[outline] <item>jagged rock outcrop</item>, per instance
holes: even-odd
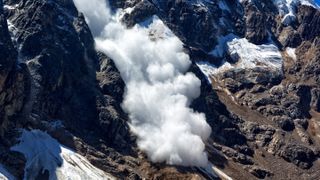
[[[9,34],[7,22],[2,5],[2,1],[0,1],[0,55],[0,135],[3,136],[8,127],[14,120],[14,118],[22,108],[24,102],[25,94],[27,91],[26,87],[27,81],[27,75],[25,66],[19,66],[17,63],[17,52],[14,48],[12,43],[10,34]]]
[[[288,144],[281,153],[280,156],[281,156],[288,161],[292,162],[302,168],[310,168],[312,165],[313,164],[309,162],[313,162],[316,157],[315,156],[314,152],[308,148],[300,145],[294,144]]]
[[[123,111],[121,107],[119,102],[122,102],[125,88],[125,84],[121,78],[120,73],[117,69],[113,61],[105,55],[99,51],[98,56],[99,56],[100,68],[99,72],[97,72],[97,79],[99,83],[100,88],[103,95],[98,98],[97,103],[98,110],[99,114],[98,121],[99,119],[98,125],[108,138],[114,142],[114,145],[122,146],[126,146],[126,142],[130,142],[129,126],[128,128],[127,122],[128,116]]]
[[[0,18],[1,23],[1,27],[0,31],[1,35],[1,47],[2,45],[1,52],[1,78],[0,83],[1,91],[2,89],[3,91],[5,82],[9,73],[13,67],[15,63],[16,56],[17,54],[13,47],[9,33],[7,23],[3,10],[2,1],[1,2],[1,6],[0,10],[1,20]]]
[[[26,161],[20,153],[10,151],[10,147],[14,145],[19,134],[16,128],[40,129],[49,133],[63,144],[80,152],[95,157],[99,156],[99,152],[93,151],[88,152],[90,148],[97,149],[101,146],[109,145],[114,157],[121,157],[113,147],[120,149],[124,152],[129,151],[132,141],[129,136],[129,129],[127,123],[127,117],[120,107],[124,89],[124,85],[119,74],[111,60],[99,56],[94,47],[94,40],[82,14],[78,13],[72,0],[64,1],[51,1],[43,0],[28,1],[4,0],[4,10],[1,2],[0,20],[1,24],[0,33],[0,80],[0,123],[1,141],[0,162],[15,176],[22,178]],[[107,171],[112,171],[108,168],[99,167]],[[112,166],[118,167],[120,163],[116,163]],[[16,163],[11,162],[13,158]]]
[[[244,22],[242,18],[243,9],[237,0],[216,2],[217,1],[205,1],[198,3],[191,1],[170,0],[168,1],[146,0],[137,0],[133,1],[122,1],[118,2],[111,1],[111,4],[117,7],[127,8],[132,7],[133,9],[131,13],[126,13],[123,19],[124,23],[131,27],[134,24],[139,23],[154,15],[159,16],[174,33],[188,46],[207,52],[211,50],[217,43],[217,35],[222,36],[232,33],[241,35],[244,34]]]
[[[95,68],[98,60],[94,50],[93,41],[90,31],[84,20],[83,16],[79,15],[72,2],[66,1],[57,2],[53,1],[6,1],[6,4],[16,7],[11,9],[7,9],[8,18],[16,30],[15,35],[16,41],[19,47],[19,61],[27,64],[29,70],[31,75],[31,88],[27,106],[24,109],[26,116],[33,114],[37,116],[35,121],[47,119],[63,119],[67,125],[75,130],[82,127],[95,118]],[[36,117],[26,117],[31,119]]]
[[[30,123],[41,127],[38,122],[61,120],[65,126],[74,133],[83,135],[97,127],[102,131],[101,135],[106,134],[105,138],[110,138],[110,141],[121,137],[114,138],[113,136],[121,129],[126,127],[125,120],[125,116],[120,107],[124,86],[123,82],[121,82],[119,72],[115,72],[115,67],[108,61],[104,62],[104,59],[99,59],[98,55],[94,48],[94,41],[90,30],[85,21],[84,16],[77,11],[72,1],[11,1],[7,0],[5,12],[14,32],[12,32],[19,56],[19,60],[22,65],[26,64],[30,73],[30,91],[27,97],[23,111],[21,116],[27,119],[26,123]],[[97,75],[100,82],[100,88],[96,79],[96,71],[102,71]],[[122,130],[122,134],[128,133],[128,129]],[[110,125],[110,118],[114,124]],[[113,75],[110,71],[114,71]]]

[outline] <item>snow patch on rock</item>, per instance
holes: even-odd
[[[320,6],[313,0],[273,0],[274,4],[278,7],[280,15],[281,15],[282,19],[282,23],[285,25],[289,25],[296,20],[296,11],[299,5],[304,5],[311,6],[315,8],[320,9]]]
[[[233,35],[228,35],[229,38],[224,37],[220,38],[218,46],[213,50],[211,54],[222,55],[227,52],[234,63],[223,61],[221,65],[217,66],[204,61],[201,62],[196,63],[211,84],[210,77],[233,69],[254,69],[256,68],[278,72],[282,74],[283,64],[283,59],[279,50],[275,45],[271,43],[269,44],[257,45],[250,43],[247,39],[243,38],[238,38]]]
[[[39,174],[48,173],[50,180],[63,179],[75,180],[82,179],[90,179],[101,180],[114,179],[112,176],[93,166],[89,161],[79,154],[60,144],[48,134],[42,131],[38,130],[26,131],[28,130],[22,130],[22,134],[20,138],[20,143],[12,147],[11,150],[19,152],[23,154],[27,160],[25,170],[25,174],[24,179],[35,179]]]
[[[18,29],[10,22],[12,21],[7,20],[8,27],[9,33],[11,37],[11,39],[14,45],[17,46],[18,42],[17,44],[17,35]]]
[[[283,64],[283,60],[281,54],[279,50],[274,44],[270,44],[256,45],[252,43],[250,43],[247,39],[243,38],[241,39],[234,39],[230,42],[227,43],[228,47],[228,52],[231,58],[236,62],[233,66],[244,69],[247,68],[257,68],[255,67],[267,68],[271,70],[274,70],[281,71]]]
[[[15,180],[16,178],[9,172],[7,171],[9,170],[5,169],[5,168],[1,163],[0,165],[0,180]]]
[[[232,68],[233,66],[228,62],[223,62],[221,66],[217,66],[208,62],[202,61],[198,62],[196,64],[200,69],[204,75],[205,75],[207,80],[210,84],[212,83],[211,79],[213,75],[220,73],[218,72],[223,72]]]
[[[295,62],[297,59],[295,51],[297,49],[288,47],[287,49],[286,47],[286,52],[289,57],[291,57]]]
[[[3,7],[4,9],[13,10],[17,8],[18,6],[18,4],[14,4],[16,5],[4,5]]]

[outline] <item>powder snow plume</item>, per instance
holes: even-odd
[[[208,162],[204,141],[208,138],[211,132],[211,128],[207,123],[204,114],[196,112],[189,107],[191,102],[200,95],[200,81],[193,73],[186,73],[191,63],[188,55],[183,52],[183,43],[155,16],[148,25],[137,25],[130,29],[125,28],[120,22],[121,11],[112,15],[107,3],[103,0],[74,0],[79,11],[83,12],[89,25],[95,36],[96,48],[105,53],[114,60],[116,65],[120,72],[122,77],[126,84],[126,91],[122,108],[130,115],[130,126],[133,133],[137,135],[139,148],[146,153],[151,161],[156,162],[165,162],[172,165],[195,166],[206,166]]]

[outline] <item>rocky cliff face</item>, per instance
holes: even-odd
[[[93,46],[93,41],[88,28],[85,24],[83,17],[79,16],[77,11],[71,2],[38,1],[22,1],[18,2],[6,1],[8,8],[5,9],[8,20],[11,24],[13,31],[13,37],[16,42],[19,63],[26,64],[30,74],[31,81],[29,98],[27,104],[24,109],[26,116],[37,121],[45,119],[49,117],[53,119],[66,119],[66,122],[76,129],[82,126],[80,125],[96,117],[94,113],[95,97],[94,93],[95,73],[95,67],[98,61]],[[83,97],[78,95],[83,93]],[[29,117],[33,115],[34,113],[35,117]]]
[[[190,55],[192,62],[190,69],[201,81],[201,96],[192,102],[192,108],[205,114],[207,121],[213,130],[206,146],[210,162],[233,179],[316,179],[319,167],[320,133],[320,9],[310,1],[295,1],[290,4],[278,1],[258,0],[207,1],[175,0],[161,1],[155,0],[109,1],[113,11],[122,8],[127,10],[120,20],[129,28],[143,23],[156,14],[184,44],[186,52]],[[9,149],[16,143],[20,128],[29,129],[39,129],[46,131],[60,142],[84,156],[94,165],[118,178],[139,179],[180,179],[193,179],[226,178],[215,170],[216,177],[210,175],[201,169],[167,165],[158,163],[150,163],[144,153],[137,149],[134,136],[130,132],[128,124],[129,117],[121,108],[125,86],[120,74],[111,58],[95,49],[93,37],[84,17],[76,8],[72,0],[0,0],[0,133],[1,137],[0,150],[0,161],[8,171],[18,178],[23,178],[23,168],[28,165],[26,157]],[[39,172],[39,177],[48,178],[50,175]]]
[[[0,42],[0,60],[1,58],[0,67],[0,105],[1,103],[0,112],[0,120],[1,128],[0,133],[2,137],[9,125],[10,127],[12,121],[16,121],[15,116],[22,110],[24,100],[26,96],[25,93],[27,92],[26,81],[27,77],[26,72],[26,66],[19,66],[17,62],[17,52],[14,48],[9,32],[5,14],[4,13],[3,7],[1,7],[0,12],[0,21],[1,25],[0,34],[1,38]]]
[[[77,10],[72,1],[11,1],[7,0],[1,8],[1,105],[0,112],[2,141],[4,145],[2,161],[7,164],[8,168],[15,173],[15,167],[9,162],[6,148],[10,147],[14,141],[10,138],[15,138],[17,134],[14,128],[37,128],[46,131],[69,147],[76,148],[81,145],[74,140],[77,136],[88,144],[94,143],[102,138],[106,141],[102,144],[115,144],[115,146],[124,148],[129,140],[127,124],[124,122],[128,119],[120,107],[124,86],[116,69],[110,59],[97,53],[94,47],[93,37],[83,17]],[[14,174],[21,177],[24,173],[20,171]],[[62,126],[55,127],[56,122],[61,122]],[[87,144],[81,150],[86,151]]]

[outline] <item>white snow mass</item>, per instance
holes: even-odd
[[[292,60],[296,61],[297,59],[296,52],[295,54],[296,49],[294,48],[292,48],[288,47],[287,49],[286,47],[286,52],[289,57],[293,59]]]
[[[276,72],[283,73],[283,59],[279,50],[273,43],[258,45],[251,43],[245,38],[239,38],[232,34],[219,38],[219,43],[216,47],[211,53],[213,55],[221,56],[227,53],[231,57],[235,63],[231,63],[224,61],[220,66],[216,66],[205,61],[196,63],[204,75],[206,75],[209,82],[211,83],[211,77],[224,72],[235,69],[253,69],[258,68]],[[288,54],[291,55],[292,53]]]
[[[110,14],[96,18],[96,14],[110,13],[108,6],[99,0],[92,0],[90,3],[84,0],[74,0],[78,10],[84,13],[91,29],[95,31],[97,27],[104,26],[104,30],[100,33],[96,33],[96,48],[102,51],[114,60],[116,65],[120,72],[122,77],[126,84],[126,91],[122,107],[129,115],[131,120],[130,125],[132,132],[137,135],[139,148],[144,151],[153,162],[165,162],[172,165],[195,166],[206,166],[208,162],[204,142],[209,136],[211,132],[211,128],[206,122],[205,115],[192,110],[189,106],[193,99],[197,98],[200,94],[200,81],[193,73],[186,73],[191,63],[188,55],[183,52],[183,43],[155,16],[150,24],[137,25],[130,29],[125,28],[120,22],[119,18],[123,12],[120,11],[116,14]],[[98,8],[86,4],[99,4]]]
[[[25,170],[25,180],[36,179],[38,172],[43,172],[48,171],[49,175],[49,180],[65,179],[72,180],[88,179],[101,180],[110,180],[115,178],[90,164],[85,158],[73,151],[65,147],[60,144],[48,134],[42,131],[38,130],[26,131],[28,130],[23,130],[20,139],[20,143],[12,147],[11,150],[20,152],[24,155],[27,160]]]

